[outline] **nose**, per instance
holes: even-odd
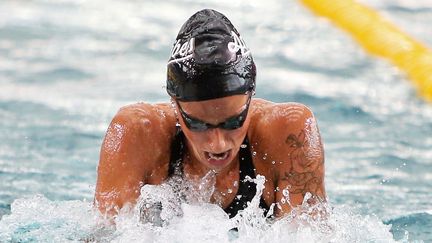
[[[207,152],[216,153],[220,153],[224,152],[228,150],[227,145],[227,141],[224,132],[219,128],[214,128],[209,130],[207,135],[208,135],[207,139],[209,148],[212,150]]]

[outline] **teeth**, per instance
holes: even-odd
[[[228,156],[228,152],[225,152],[225,153],[217,155],[216,154],[208,153],[210,158],[210,159],[219,160],[223,160],[227,158]]]

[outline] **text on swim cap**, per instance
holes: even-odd
[[[174,59],[169,62],[169,63],[174,62],[176,62],[191,58],[193,53],[194,48],[194,44],[195,38],[191,38],[190,40],[185,42],[182,44],[180,44],[180,40],[177,40],[175,43],[171,52],[171,57]]]
[[[237,53],[238,50],[241,50],[241,54],[244,55],[248,55],[250,52],[249,48],[246,45],[243,39],[239,36],[233,31],[231,31],[231,35],[233,38],[233,42],[229,42],[228,45],[229,52],[230,51],[234,53]]]

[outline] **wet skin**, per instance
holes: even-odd
[[[242,127],[234,130],[215,128],[200,132],[189,131],[180,115],[178,120],[186,137],[187,152],[183,160],[185,176],[190,179],[200,179],[211,170],[217,171],[215,189],[211,201],[218,204],[223,208],[227,207],[233,200],[238,188],[235,182],[239,180],[239,165],[238,152],[245,136],[249,138],[256,173],[266,177],[263,198],[268,206],[276,202],[275,215],[280,216],[288,213],[303,202],[304,196],[309,192],[312,196],[308,203],[313,204],[320,201],[325,201],[324,174],[324,151],[315,118],[309,108],[299,103],[274,103],[261,99],[252,98],[247,118]],[[101,148],[95,197],[95,203],[101,212],[113,215],[126,204],[135,204],[142,186],[146,184],[161,184],[167,179],[170,156],[170,145],[175,136],[178,110],[170,104],[154,104],[138,103],[121,108],[113,119],[108,129]],[[228,118],[239,114],[244,108],[248,97],[244,95],[236,95],[218,99],[196,102],[179,102],[183,110],[189,115],[211,124],[219,124]],[[290,204],[284,202],[283,189],[288,189]],[[231,189],[233,193],[225,193]]]

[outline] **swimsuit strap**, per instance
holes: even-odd
[[[223,210],[231,217],[229,218],[234,217],[238,212],[238,211],[242,210],[248,206],[248,202],[251,202],[256,193],[256,183],[250,180],[256,178],[256,170],[254,166],[250,149],[250,145],[247,137],[246,136],[239,151],[240,172],[239,185],[237,193],[230,205]],[[260,207],[264,209],[265,213],[267,212],[269,208],[261,196],[260,203]]]
[[[168,170],[168,178],[173,176],[174,175],[182,176],[183,174],[183,159],[185,151],[185,137],[180,127],[177,127],[176,133],[173,140],[171,144],[171,153],[169,165]]]

